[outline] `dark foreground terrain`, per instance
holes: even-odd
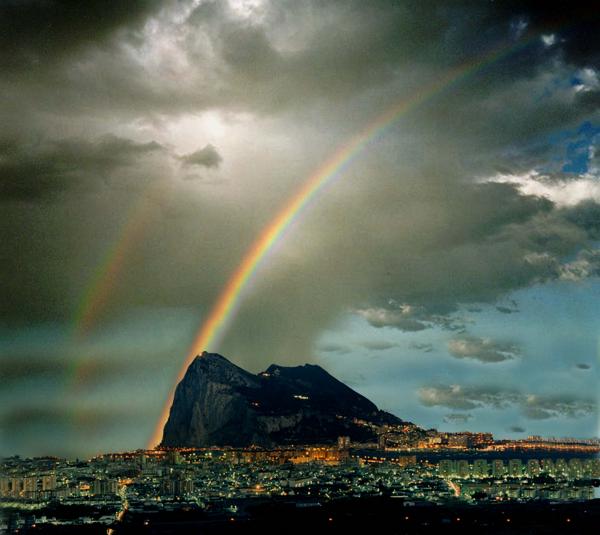
[[[122,522],[112,525],[115,534],[141,533],[148,534],[217,534],[221,533],[302,534],[316,535],[322,533],[340,534],[357,533],[369,534],[384,528],[386,534],[420,534],[455,533],[510,534],[514,533],[535,534],[596,534],[600,523],[600,500],[570,503],[500,503],[477,505],[460,504],[439,506],[412,504],[405,504],[400,500],[389,498],[370,498],[334,501],[329,503],[276,501],[242,504],[237,513],[186,511],[135,514],[127,512]],[[107,526],[96,525],[51,526],[37,525],[19,533],[40,533],[107,534]]]

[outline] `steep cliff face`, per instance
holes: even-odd
[[[397,424],[403,422],[399,418],[379,410],[374,404],[333,377],[317,365],[286,367],[272,365],[264,372],[254,375],[236,366],[220,355],[204,353],[193,361],[176,390],[169,417],[164,429],[162,446],[196,446],[227,445],[234,446],[323,443],[333,442],[341,435],[348,435],[354,440],[373,440],[376,432],[367,422],[375,424]]]

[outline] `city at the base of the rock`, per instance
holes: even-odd
[[[600,439],[567,439],[532,437],[520,440],[496,440],[488,433],[428,431],[426,438],[412,438],[410,434],[388,426],[379,430],[379,443],[352,443],[348,437],[339,437],[337,444],[290,445],[273,448],[249,447],[171,448],[100,454],[88,460],[49,457],[23,458],[17,456],[3,459],[0,481],[3,529],[9,532],[67,532],[112,533],[151,530],[158,526],[202,526],[210,532],[220,531],[226,523],[251,526],[266,514],[275,518],[282,513],[322,514],[324,522],[334,522],[334,511],[347,519],[353,516],[341,504],[365,504],[369,508],[387,508],[411,518],[410,513],[437,506],[432,522],[418,514],[411,516],[422,528],[462,521],[453,514],[468,505],[500,512],[505,519],[509,507],[553,504],[544,517],[563,508],[569,524],[588,511],[596,511],[600,485]],[[462,514],[464,523],[469,517],[468,507]],[[512,516],[519,518],[518,509]]]

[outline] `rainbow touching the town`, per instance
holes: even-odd
[[[409,111],[429,100],[469,76],[525,46],[528,40],[517,45],[511,43],[495,49],[478,60],[462,64],[446,72],[445,75],[396,103],[368,124],[359,132],[342,145],[319,167],[312,173],[263,230],[248,250],[243,259],[226,284],[196,335],[165,404],[148,445],[150,449],[160,443],[164,426],[168,419],[170,408],[174,398],[176,385],[181,381],[192,361],[205,350],[214,349],[229,324],[246,289],[269,253],[286,232],[293,222],[299,218],[324,189],[342,176],[344,171],[363,150]]]

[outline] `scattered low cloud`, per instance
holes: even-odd
[[[498,305],[496,306],[496,310],[504,314],[508,314],[517,313],[519,312],[518,305],[516,301],[511,299],[508,304],[504,304]]]
[[[458,331],[465,329],[464,321],[455,315],[456,305],[445,307],[443,312],[433,312],[423,305],[413,305],[405,303],[398,303],[393,299],[389,299],[387,307],[374,307],[356,310],[356,312],[361,316],[372,326],[378,328],[388,327],[408,332],[416,332],[437,326],[447,330]]]
[[[509,431],[516,433],[523,433],[526,431],[523,427],[516,425],[509,427]]]
[[[433,344],[429,343],[422,343],[414,342],[410,344],[410,348],[422,351],[426,353],[429,353],[433,351]]]
[[[409,305],[402,309],[394,310],[383,308],[369,308],[357,311],[370,325],[377,328],[388,327],[392,327],[404,331],[414,332],[426,329],[430,326],[415,318],[412,313]]]
[[[581,370],[587,370],[591,369],[591,365],[590,365],[586,363],[578,363],[574,366],[578,369]]]
[[[593,400],[566,395],[542,395],[523,393],[518,391],[499,387],[467,386],[455,385],[437,385],[422,387],[418,392],[419,399],[424,406],[431,407],[436,406],[459,410],[472,410],[487,407],[500,410],[514,406],[518,407],[526,418],[536,420],[541,420],[553,418],[579,418],[593,413],[596,409],[596,405]]]
[[[374,340],[372,341],[366,341],[361,343],[360,345],[365,348],[369,350],[376,351],[382,351],[396,347],[399,345],[396,343],[383,340]]]
[[[340,344],[332,343],[323,344],[318,346],[318,351],[325,353],[330,353],[345,354],[350,352],[350,347]]]
[[[420,400],[423,405],[431,407],[436,406],[446,407],[451,409],[464,410],[470,410],[487,406],[499,409],[505,408],[517,402],[522,398],[520,392],[492,387],[480,387],[454,385],[443,385],[425,386],[419,389],[418,394]]]
[[[473,336],[463,336],[449,340],[447,345],[449,353],[454,357],[460,359],[471,359],[486,363],[496,363],[514,359],[522,355],[519,347],[512,343],[506,342],[495,341],[489,338],[481,338]]]
[[[499,174],[490,179],[491,182],[515,184],[521,192],[527,195],[533,195],[545,198],[562,207],[573,206],[590,199],[600,202],[600,184],[594,176],[586,174],[575,177],[558,174],[542,174],[537,171],[533,170],[521,175],[505,175]]]
[[[600,250],[581,250],[576,259],[561,266],[560,271],[560,279],[577,282],[593,276],[600,276]]]
[[[528,394],[521,403],[521,408],[525,416],[530,419],[541,420],[560,417],[577,418],[591,413],[596,410],[596,403],[591,400],[584,400],[576,398],[572,396],[541,396]]]
[[[223,160],[222,157],[214,146],[208,143],[206,146],[192,153],[179,157],[180,161],[182,161],[185,166],[197,166],[215,169],[219,167]]]
[[[469,413],[452,413],[444,415],[443,420],[446,423],[460,424],[465,423],[472,419],[473,415]]]

